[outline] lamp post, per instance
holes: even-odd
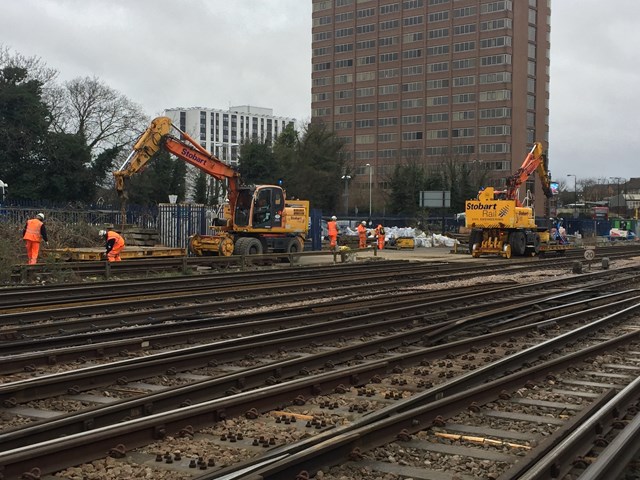
[[[617,187],[616,211],[617,214],[620,215],[620,181],[625,179],[621,177],[610,177],[611,181],[616,181]]]
[[[371,221],[372,211],[372,168],[371,164],[366,164],[366,165],[369,169],[369,221]]]
[[[345,184],[344,199],[345,197],[345,216],[349,215],[348,214],[348,182],[351,178],[351,176],[349,175],[343,175],[341,178],[344,180]]]
[[[574,218],[577,218],[577,176],[574,174],[567,174],[567,177],[574,177]]]

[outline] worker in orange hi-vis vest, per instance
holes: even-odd
[[[106,243],[105,245],[107,258],[109,262],[118,262],[122,260],[120,256],[120,252],[124,249],[125,245],[124,238],[116,232],[111,230],[108,231],[102,230],[99,233],[99,235],[105,238]]]
[[[327,222],[328,235],[330,242],[330,249],[334,251],[337,246],[338,229],[337,224],[337,216],[332,216],[330,221]]]
[[[359,248],[366,248],[367,244],[367,234],[368,234],[366,226],[366,221],[363,221],[358,225],[357,230],[359,238]]]
[[[40,245],[42,241],[48,242],[46,229],[44,222],[45,217],[43,213],[38,213],[35,218],[27,220],[25,227],[23,230],[23,238],[25,241],[28,260],[28,264],[36,264],[39,255]]]
[[[385,231],[384,227],[380,224],[378,224],[375,230],[375,235],[377,239],[378,247],[379,251],[380,250],[384,249],[385,239]]]

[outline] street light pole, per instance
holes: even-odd
[[[341,178],[344,180],[345,184],[345,189],[344,193],[345,201],[345,216],[349,215],[348,214],[348,182],[351,178],[351,176],[349,175],[343,175]]]
[[[619,216],[620,214],[620,180],[624,180],[624,178],[620,177],[610,177],[611,180],[615,180],[617,184],[617,193],[616,208],[616,212]]]
[[[372,168],[371,164],[366,164],[366,165],[369,169],[369,221],[371,221],[372,213]]]
[[[567,174],[568,177],[574,177],[574,218],[578,218],[577,211],[577,176],[574,174]]]

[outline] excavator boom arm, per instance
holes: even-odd
[[[537,171],[541,179],[546,196],[550,196],[551,192],[550,185],[545,164],[545,158],[543,154],[542,143],[536,142],[526,157],[521,166],[507,181],[507,193],[506,197],[518,201],[517,196],[517,190],[533,173]]]
[[[130,177],[141,170],[147,163],[157,155],[162,148],[219,180],[229,180],[230,197],[236,195],[239,185],[239,173],[200,145],[187,134],[173,125],[169,117],[159,117],[154,119],[149,127],[140,137],[135,144],[132,152],[119,170],[114,173],[116,189],[121,197],[124,193],[124,179]],[[176,130],[187,142],[171,135],[172,128]]]

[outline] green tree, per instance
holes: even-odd
[[[396,167],[390,180],[390,209],[392,213],[405,216],[416,217],[419,211],[419,192],[429,190],[435,190],[440,188],[440,180],[436,177],[429,177],[422,166],[413,161],[406,165],[400,165]]]
[[[169,201],[168,194],[176,194],[178,197],[178,201],[184,201],[186,192],[186,185],[185,181],[186,171],[186,166],[185,162],[179,159],[173,159],[169,153],[165,151],[160,151],[154,159],[145,167],[144,171],[134,176],[129,180],[127,188],[129,203],[146,206],[161,203],[166,203]]]
[[[13,198],[24,199],[39,199],[37,181],[43,174],[42,156],[43,147],[46,142],[50,120],[50,112],[42,97],[42,81],[29,79],[28,71],[22,67],[6,66],[0,70],[0,170],[4,181],[10,185],[10,194]]]
[[[208,204],[209,202],[207,191],[208,190],[207,185],[210,177],[204,172],[200,171],[196,177],[193,186],[192,192],[195,203]]]
[[[253,184],[273,184],[277,181],[280,168],[276,163],[271,144],[259,142],[256,140],[252,140],[243,144],[240,149],[239,170],[243,183],[248,185]]]
[[[325,124],[308,124],[290,155],[285,154],[285,159],[291,162],[282,176],[288,195],[309,200],[312,208],[316,208],[329,212],[337,211],[340,198],[342,183],[341,179],[344,169],[344,163],[340,155],[341,150],[344,144]]]

